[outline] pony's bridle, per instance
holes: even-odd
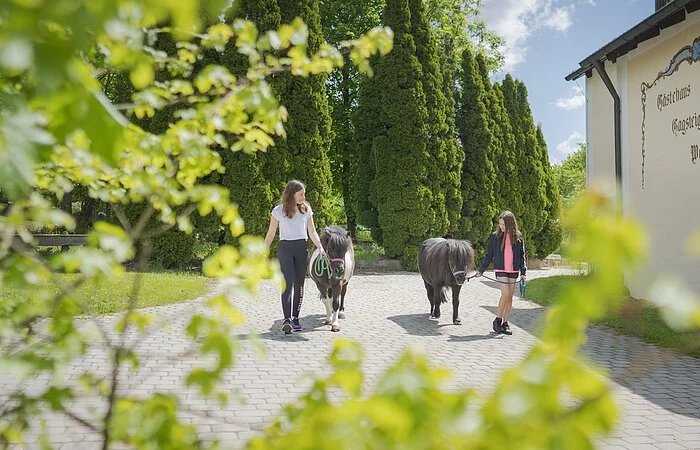
[[[469,271],[468,270],[465,270],[461,271],[457,271],[452,273],[456,281],[457,275],[464,274],[465,276],[465,281],[468,282],[469,282],[470,279],[473,278],[468,276]],[[461,284],[463,284],[462,282]]]
[[[343,258],[330,258],[331,267],[334,262],[340,262],[342,265],[342,269],[345,270],[345,259]]]

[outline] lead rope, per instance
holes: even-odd
[[[313,267],[315,276],[321,277],[326,271],[330,279],[331,274],[330,269],[330,262],[328,258],[324,255],[320,255],[315,261]]]
[[[482,278],[483,277],[487,279],[498,283],[510,285],[519,284],[520,293],[520,297],[523,298],[525,297],[526,289],[526,281],[522,278],[513,282],[506,282],[498,280],[482,274]],[[473,276],[467,277],[467,281],[468,281],[476,276],[474,274]]]

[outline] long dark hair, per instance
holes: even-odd
[[[301,182],[297,180],[290,180],[287,184],[283,192],[281,202],[283,206],[283,212],[286,217],[293,218],[297,210],[304,215],[308,209],[308,204],[305,202],[301,204],[297,205],[294,199],[294,195],[298,192],[305,189],[305,185]]]
[[[501,231],[500,226],[497,226],[496,234],[497,238],[501,239],[501,249],[503,250],[505,247],[505,241],[504,234],[508,233],[510,237],[511,244],[515,243],[519,238],[520,240],[522,236],[518,228],[517,222],[513,213],[506,210],[501,213],[499,217],[499,223],[502,218],[505,224],[505,232]]]

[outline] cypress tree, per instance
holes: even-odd
[[[555,181],[551,166],[549,160],[547,147],[541,127],[537,125],[536,134],[540,153],[546,196],[546,206],[545,208],[546,216],[544,224],[540,230],[534,235],[535,247],[537,250],[536,257],[542,259],[557,249],[561,243],[562,237],[562,232],[559,220],[562,202],[558,187]]]
[[[493,144],[493,138],[489,124],[488,100],[485,85],[479,65],[469,49],[463,52],[460,83],[462,88],[458,104],[456,122],[465,156],[462,170],[461,185],[463,201],[460,226],[458,234],[461,238],[470,239],[478,249],[482,249],[493,228],[493,218],[496,213],[494,205],[494,188],[495,174],[490,155]]]
[[[260,32],[265,32],[271,30],[276,30],[280,25],[281,21],[280,8],[278,4],[278,0],[236,0],[232,5],[231,9],[227,13],[228,18],[239,18],[248,20],[254,23]]]
[[[382,97],[380,119],[380,135],[373,140],[373,147],[376,158],[376,174],[372,186],[372,201],[376,205],[386,254],[391,257],[400,256],[406,268],[415,268],[418,246],[425,238],[433,222],[430,210],[433,204],[432,192],[427,184],[429,157],[427,151],[428,131],[427,126],[428,114],[421,80],[423,76],[414,41],[410,33],[410,13],[408,0],[388,0],[384,12],[383,23],[394,31],[394,46],[392,51],[380,60],[375,74],[377,86]]]
[[[458,139],[455,120],[456,112],[456,83],[454,67],[455,63],[454,44],[450,38],[446,37],[439,49],[443,80],[442,91],[445,96],[445,110],[446,124],[445,133],[442,138],[446,145],[445,149],[447,166],[445,174],[446,182],[444,190],[449,224],[448,233],[452,235],[458,231],[461,217],[462,202],[461,183],[462,165],[464,154]]]
[[[355,211],[357,223],[370,229],[373,240],[382,245],[382,237],[377,210],[371,198],[371,184],[376,174],[376,160],[373,145],[373,139],[382,133],[382,125],[380,121],[381,105],[381,94],[377,81],[377,77],[371,78],[364,77],[360,83],[358,94],[358,106],[353,116],[355,157],[351,177]]]
[[[518,134],[522,135],[523,143],[522,153],[524,157],[520,172],[524,206],[522,218],[526,235],[529,239],[526,243],[531,254],[539,254],[534,235],[543,228],[546,218],[546,195],[542,165],[542,159],[540,153],[540,147],[537,140],[536,129],[527,97],[527,89],[522,81],[516,81],[516,89],[519,126]]]
[[[493,128],[493,135],[495,140],[493,161],[495,172],[494,195],[496,211],[510,210],[519,217],[519,212],[523,209],[519,189],[520,184],[518,176],[516,155],[515,154],[516,148],[515,137],[505,108],[503,93],[499,84],[494,82],[489,92],[490,102],[490,115]]]
[[[289,167],[288,178],[299,179],[307,185],[307,198],[313,207],[315,223],[318,229],[335,221],[331,214],[332,179],[329,156],[329,150],[332,138],[330,109],[325,86],[325,76],[318,75],[304,78],[283,74],[280,78],[279,90],[281,103],[285,106],[288,112],[288,120],[286,125],[287,139],[277,139],[276,145],[287,152]],[[278,0],[282,23],[288,23],[298,16],[306,23],[309,32],[308,41],[308,52],[313,53],[319,49],[322,41],[318,0]]]
[[[520,113],[518,101],[518,95],[516,82],[510,74],[506,74],[501,86],[504,98],[504,103],[510,124],[515,140],[515,146],[514,159],[516,163],[516,171],[514,183],[509,186],[514,195],[518,196],[520,201],[519,204],[520,208],[515,208],[511,209],[518,220],[520,228],[526,238],[526,243],[530,252],[532,249],[532,243],[529,239],[529,234],[534,221],[530,209],[532,205],[528,203],[530,187],[527,185],[528,181],[527,173],[530,169],[529,164],[530,160],[526,158],[527,154],[525,150],[526,146],[526,141],[520,118]]]
[[[409,0],[409,6],[411,22],[411,32],[416,48],[416,55],[421,65],[422,73],[422,84],[425,95],[428,118],[427,129],[428,133],[427,150],[430,157],[426,169],[429,175],[427,181],[427,187],[432,192],[431,223],[428,234],[432,236],[442,236],[446,234],[449,228],[449,221],[447,207],[447,191],[454,187],[449,186],[448,165],[448,145],[449,131],[447,123],[447,99],[443,89],[444,85],[442,72],[438,59],[438,52],[433,31],[428,24],[425,14],[423,0]]]
[[[356,198],[353,179],[358,163],[355,144],[353,114],[356,110],[358,103],[358,90],[362,77],[352,63],[346,57],[346,63],[342,68],[334,70],[329,76],[326,85],[329,101],[332,111],[332,125],[334,137],[330,150],[331,167],[333,176],[334,189],[342,194],[348,230],[354,238],[356,234]],[[324,36],[328,43],[337,46],[343,41],[353,39],[372,28],[380,24],[380,15],[383,4],[383,0],[325,0],[320,3],[321,22]],[[375,213],[375,227],[377,226]]]
[[[354,154],[352,143],[353,139],[353,132],[351,118],[351,107],[355,93],[351,94],[352,84],[349,74],[350,69],[347,63],[341,70],[342,75],[339,81],[340,97],[329,96],[329,104],[332,112],[331,117],[333,140],[329,149],[329,156],[333,180],[333,187],[335,191],[339,192],[343,200],[344,212],[347,222],[348,230],[353,238],[356,236],[356,228],[357,220],[355,212],[353,192],[350,188],[350,179],[353,162],[356,158]]]
[[[278,202],[281,188],[286,183],[287,175],[286,151],[276,145],[268,149],[266,153],[258,153],[250,154],[240,151],[221,150],[222,164],[227,171],[220,177],[220,184],[230,190],[231,200],[238,204],[240,214],[244,221],[247,234],[265,235],[272,207]],[[240,18],[253,21],[261,32],[277,29],[281,23],[280,10],[276,0],[237,0],[228,14],[230,20]],[[229,41],[218,63],[228,68],[231,73],[239,77],[244,75],[248,67],[247,57],[238,53],[234,41]],[[219,242],[232,240],[230,233],[224,230]],[[273,89],[278,92],[272,80]]]

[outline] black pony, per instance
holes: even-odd
[[[469,241],[438,238],[431,238],[423,242],[420,247],[418,257],[418,266],[426,288],[431,307],[430,318],[440,318],[440,304],[448,301],[444,291],[446,287],[450,287],[452,291],[453,315],[453,324],[460,324],[461,320],[458,315],[460,290],[467,277],[468,273],[474,270],[474,251]]]
[[[340,331],[338,319],[344,317],[344,300],[347,289],[347,285],[354,272],[355,259],[352,241],[347,231],[337,226],[330,226],[325,228],[320,237],[321,242],[329,258],[321,258],[318,250],[316,248],[309,261],[309,272],[311,277],[316,284],[325,307],[327,315],[324,323],[331,326],[332,331]]]

